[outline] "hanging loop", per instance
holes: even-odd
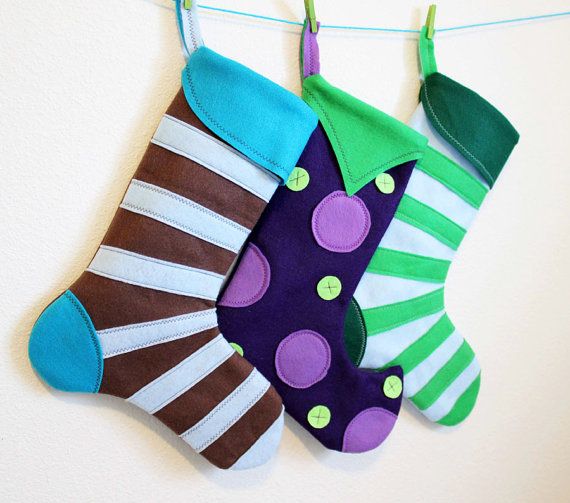
[[[318,27],[316,17],[314,4],[314,0],[304,0],[305,7],[306,17],[309,20],[311,32],[315,34],[318,32]]]

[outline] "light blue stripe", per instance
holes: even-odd
[[[120,206],[125,209],[157,220],[180,230],[235,253],[239,252],[250,231],[237,223],[218,214],[211,210],[177,194],[157,186],[148,183],[133,179]]]
[[[147,385],[130,397],[128,401],[136,405],[152,415],[173,401],[207,376],[235,353],[234,349],[229,345],[221,334],[173,368]]]
[[[217,318],[215,309],[210,309],[144,323],[134,324],[97,331],[104,358],[107,358],[151,346],[164,343],[192,335],[217,326]]]
[[[148,257],[128,251],[102,245],[95,256],[87,270],[92,273],[126,283],[151,289],[158,290],[185,296],[216,300],[225,277],[214,273]]]
[[[278,185],[278,180],[264,169],[252,163],[236,150],[202,131],[171,116],[165,115],[162,119],[152,141],[155,144],[194,161],[245,189],[268,203]]]
[[[253,369],[250,375],[229,395],[208,414],[194,426],[181,435],[182,439],[199,452],[205,449],[219,438],[247,412],[267,391],[270,385],[268,381],[261,375],[257,369]]]

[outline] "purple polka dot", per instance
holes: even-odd
[[[331,358],[331,351],[329,345],[322,335],[310,330],[300,330],[289,335],[278,346],[275,359],[277,373],[281,380],[293,388],[306,389],[323,379],[329,370]]]
[[[361,412],[351,421],[345,431],[343,442],[343,452],[352,453],[360,453],[372,450],[377,447],[385,440],[392,430],[397,419],[396,415],[385,409],[378,407],[372,407]]]
[[[352,252],[360,246],[368,235],[371,223],[369,211],[363,201],[356,196],[348,197],[344,191],[334,191],[321,201],[313,212],[312,225],[313,234],[319,245],[327,250],[339,253],[345,253]]]
[[[270,280],[270,267],[268,261],[258,247],[250,243],[243,256],[231,281],[218,304],[222,306],[233,307],[246,307],[252,305],[262,298],[269,286]]]

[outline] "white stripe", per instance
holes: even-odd
[[[451,410],[461,396],[477,378],[480,373],[480,367],[477,360],[474,358],[470,365],[459,375],[443,393],[431,406],[421,412],[429,419],[435,423],[445,417]]]
[[[409,122],[409,124],[412,128],[426,136],[429,141],[429,145],[455,162],[483,184],[489,190],[489,185],[478,170],[449,143],[445,140],[442,137],[432,125],[427,116],[421,101]]]
[[[182,41],[183,53],[187,61],[193,52],[203,45],[202,37],[198,20],[197,5],[196,1],[192,3],[192,7],[188,10],[184,8],[184,0],[177,0],[178,18],[179,30]]]
[[[470,227],[477,213],[477,209],[474,208],[453,192],[444,185],[420,169],[414,169],[411,177],[406,189],[405,193],[426,205],[432,208],[466,230]]]
[[[133,178],[120,206],[125,209],[154,219],[230,251],[237,253],[241,248],[250,231],[246,228],[233,221],[222,216],[211,210],[177,194],[157,186],[134,179]]]
[[[456,329],[444,342],[424,360],[405,376],[404,385],[404,396],[409,397],[413,396],[423,388],[437,373],[452,357],[465,341]]]
[[[199,453],[205,449],[219,438],[247,412],[267,391],[270,385],[268,381],[261,375],[257,369],[253,369],[250,375],[227,397],[221,402],[208,414],[194,426],[179,436]]]
[[[97,331],[104,358],[110,357],[189,336],[217,326],[216,309],[210,309],[144,323],[134,324]]]
[[[168,262],[112,247],[101,245],[87,270],[92,273],[115,280],[134,285],[181,295],[212,300],[216,300],[222,285],[224,277],[215,273]]]
[[[412,299],[432,292],[442,288],[443,283],[439,283],[427,282],[383,275],[369,272],[365,272],[356,290],[354,295],[361,309],[367,309],[387,305]]]
[[[266,170],[254,164],[233,148],[208,134],[171,116],[164,115],[151,142],[194,161],[208,169],[240,186],[266,202],[270,200],[278,185],[278,180]]]
[[[222,335],[218,335],[215,339],[206,344],[179,364],[147,385],[130,397],[128,401],[136,405],[152,415],[173,401],[207,376],[235,353],[234,349],[229,345]]]
[[[413,343],[425,334],[445,313],[443,310],[439,312],[379,334],[368,337],[364,356],[360,366],[362,368],[368,368],[375,369],[384,366],[398,356]]]
[[[280,442],[284,424],[284,407],[280,415],[274,422],[257,440],[230,468],[232,470],[243,470],[263,465],[273,456]]]
[[[395,218],[391,222],[385,234],[380,243],[380,247],[444,260],[452,260],[455,254],[455,250],[447,246],[431,235],[409,224]]]

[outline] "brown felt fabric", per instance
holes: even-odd
[[[119,209],[114,220],[105,237],[102,244],[138,253],[147,256],[163,260],[225,275],[235,258],[234,253],[207,242],[156,220],[123,209]]]
[[[147,322],[213,308],[216,303],[212,301],[183,296],[136,286],[113,280],[87,272],[85,272],[70,288],[88,312],[96,330],[102,330],[137,323]]]
[[[240,224],[249,229],[253,228],[266,204],[264,201],[232,182],[195,162],[156,145],[150,144],[139,168],[135,174],[134,178],[163,188],[180,195]]]
[[[252,372],[252,367],[236,353],[220,366],[182,395],[155,414],[161,420],[179,435],[191,428],[237,388]]]
[[[101,393],[127,398],[174,367],[218,335],[220,330],[214,328],[188,337],[123,354],[105,359],[104,366],[104,372],[100,390]]]
[[[270,387],[257,403],[250,408],[243,416],[216,441],[201,452],[204,457],[217,466],[224,468],[230,468],[278,418],[282,409],[281,399],[274,388]]]

